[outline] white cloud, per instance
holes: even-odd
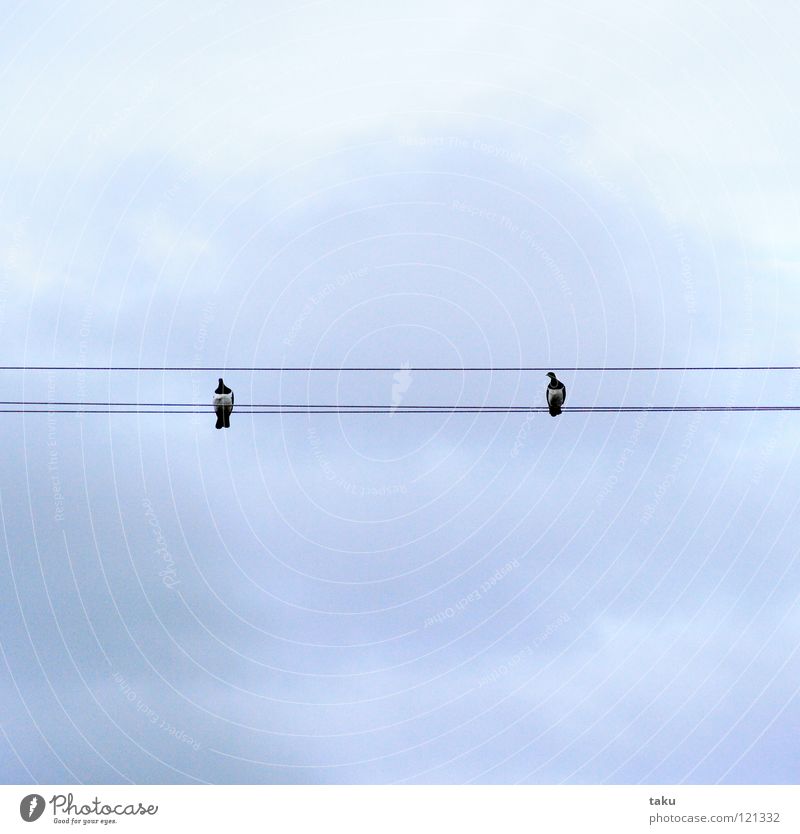
[[[698,4],[636,3],[547,5],[512,2],[415,2],[367,6],[357,2],[315,3],[290,7],[244,3],[168,4],[115,10],[113,17],[101,3],[82,15],[69,8],[18,25],[33,37],[5,67],[3,145],[7,159],[40,171],[50,165],[94,165],[142,152],[167,153],[230,172],[250,163],[263,170],[279,170],[294,160],[307,160],[352,136],[408,131],[446,117],[461,130],[477,116],[487,117],[509,134],[508,143],[530,148],[531,131],[549,111],[587,125],[574,154],[576,163],[616,182],[656,191],[665,209],[679,218],[775,246],[780,257],[793,256],[798,224],[798,161],[793,90],[798,70],[794,50],[779,40],[800,15],[792,5],[771,6],[769,15],[746,4]],[[54,43],[56,28],[67,35]]]

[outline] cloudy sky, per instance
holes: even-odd
[[[448,2],[100,2],[8,3],[0,30],[0,332],[6,365],[385,366],[405,373],[225,373],[239,403],[543,404],[543,373],[425,373],[424,366],[800,365],[798,61],[794,40],[800,12],[791,2]],[[211,412],[194,415],[3,414],[0,536],[0,776],[5,783],[517,783],[794,783],[799,775],[799,435],[793,413],[547,414],[233,415],[231,431],[216,432]],[[798,403],[800,380],[794,372],[565,373],[571,405],[776,405]],[[4,401],[209,402],[217,372],[2,372]]]

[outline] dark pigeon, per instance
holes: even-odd
[[[546,390],[546,395],[550,416],[559,416],[562,412],[562,407],[566,398],[566,389],[563,383],[559,381],[553,372],[549,372],[546,376],[550,377],[550,382]]]

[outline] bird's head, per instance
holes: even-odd
[[[547,375],[551,380],[555,380],[556,379],[556,375],[552,372],[548,372]]]

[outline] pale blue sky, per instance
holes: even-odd
[[[4,364],[411,366],[404,404],[543,403],[544,374],[424,374],[424,365],[573,365],[799,364],[798,204],[796,5],[553,2],[401,2],[20,3],[4,10],[0,34],[0,313]],[[209,416],[3,415],[0,570],[0,778],[7,783],[224,782],[794,783],[798,777],[800,638],[796,418],[791,414],[652,414],[305,416],[233,416],[230,432],[216,432]],[[571,404],[797,404],[797,374],[563,374]],[[4,399],[207,402],[218,374],[4,373]],[[393,402],[393,374],[370,375],[224,374],[239,402]]]

